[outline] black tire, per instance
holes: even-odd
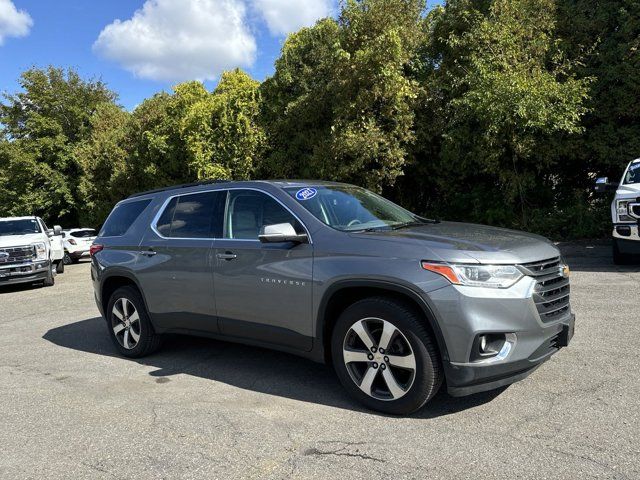
[[[48,287],[53,286],[55,283],[55,276],[53,272],[53,265],[54,264],[50,263],[49,270],[47,276],[43,282],[42,281],[43,286]]]
[[[68,252],[65,252],[64,254],[63,261],[65,265],[69,265],[73,263],[76,263],[72,257],[70,256]]]
[[[154,352],[161,346],[162,337],[156,333],[151,323],[143,300],[139,292],[135,287],[129,286],[124,286],[116,290],[110,297],[105,315],[109,334],[114,344],[121,355],[131,358],[141,358]],[[114,324],[119,321],[117,317],[113,312],[115,303],[121,299],[125,299],[133,305],[139,317],[139,339],[133,348],[126,348],[121,344],[114,331]]]
[[[384,297],[372,297],[356,302],[343,311],[337,321],[332,333],[331,350],[334,367],[341,382],[349,393],[368,408],[390,414],[401,415],[412,413],[420,408],[436,394],[443,382],[443,371],[436,343],[426,324],[427,320],[410,306],[398,301]],[[406,388],[405,393],[397,398],[379,399],[362,391],[343,360],[343,348],[346,344],[349,335],[353,335],[352,326],[359,321],[370,317],[374,323],[379,319],[390,323],[402,334],[401,341],[409,344],[415,359],[415,372],[412,383]],[[379,342],[381,337],[372,331],[371,336]],[[370,361],[366,368],[376,367]],[[391,372],[393,366],[387,367]],[[377,376],[374,382],[380,381]],[[382,371],[382,363],[378,368]]]
[[[57,274],[63,274],[65,269],[65,266],[64,259],[62,259],[56,262],[56,270]]]
[[[613,261],[615,265],[628,265],[632,263],[632,256],[627,254],[621,253],[619,249],[618,243],[616,239],[613,239],[612,250]]]

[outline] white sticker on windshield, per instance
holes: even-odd
[[[316,188],[307,187],[297,191],[295,195],[296,199],[301,201],[308,200],[316,196],[317,192]]]

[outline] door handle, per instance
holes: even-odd
[[[147,249],[149,250],[143,250],[139,251],[140,254],[146,256],[153,256],[157,254],[157,252],[151,249]]]
[[[219,259],[228,260],[232,260],[238,257],[237,256],[237,255],[231,252],[228,251],[224,253],[219,253],[215,256]]]

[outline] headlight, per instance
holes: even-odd
[[[36,255],[36,260],[46,260],[47,258],[47,253],[46,246],[43,242],[38,242],[31,245],[34,247]]]
[[[492,288],[508,288],[517,282],[523,275],[515,266],[507,265],[469,265],[422,262],[422,267],[426,270],[432,271],[441,275],[448,279],[451,283],[460,285],[485,287]]]
[[[633,218],[628,215],[628,205],[632,200],[616,200],[616,213],[618,217],[618,221],[623,222],[630,222],[634,221]]]

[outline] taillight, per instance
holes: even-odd
[[[92,244],[90,247],[90,255],[93,256],[97,253],[103,250],[104,246],[99,244]]]

